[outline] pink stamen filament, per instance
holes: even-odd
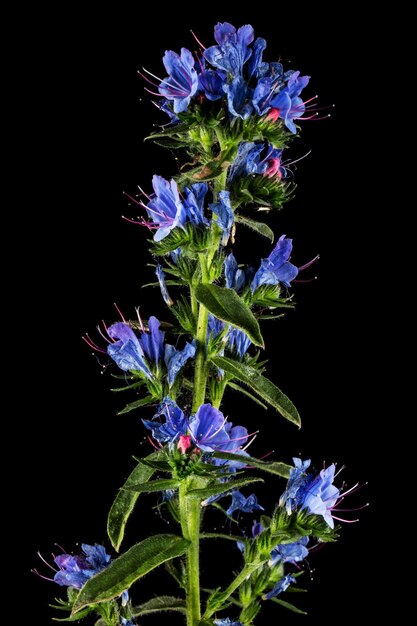
[[[113,303],[115,308],[116,308],[116,310],[119,314],[123,322],[126,323],[126,321],[121,311],[116,303]]]
[[[86,342],[89,347],[96,351],[100,352],[104,354],[107,354],[107,352],[96,345],[92,341],[89,337],[88,335],[82,337],[82,340]]]
[[[308,268],[309,267],[313,264],[320,259],[320,255],[318,254],[311,260],[304,265],[299,267],[298,270],[301,271]]]
[[[52,571],[57,572],[60,570],[56,569],[47,562],[44,558],[39,551],[37,553],[39,557],[45,565],[46,564]]]
[[[206,51],[206,47],[202,44],[193,31],[194,30],[190,30],[191,33],[194,38],[204,51],[205,49]]]

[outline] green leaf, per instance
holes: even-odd
[[[267,406],[263,403],[257,398],[241,387],[235,383],[231,382],[227,382],[228,386],[249,398],[253,401],[259,405],[265,410],[267,410]]]
[[[231,490],[237,489],[249,484],[257,482],[263,482],[263,480],[259,478],[251,477],[236,479],[226,483],[220,483],[200,489],[194,489],[187,492],[187,496],[194,498],[205,499],[211,496],[220,494],[225,493]]]
[[[134,484],[145,483],[150,480],[155,471],[155,469],[146,465],[139,463],[129,476],[114,500],[108,515],[107,526],[108,535],[112,544],[116,551],[118,551],[123,540],[126,524],[133,510],[139,496],[138,492],[130,492],[126,490],[127,487]],[[159,453],[153,453],[146,458],[150,460],[158,458]]]
[[[263,222],[259,222],[257,221],[235,213],[235,221],[242,224],[255,231],[261,235],[267,238],[272,242],[274,241],[274,234],[272,230],[268,225]]]
[[[126,485],[121,489],[137,493],[150,492],[163,491],[177,488],[179,485],[179,481],[174,479],[159,479],[152,481]]]
[[[252,388],[261,398],[272,406],[284,417],[295,424],[299,427],[301,426],[301,420],[298,411],[286,395],[274,384],[268,379],[260,374],[256,369],[238,361],[229,358],[217,356],[212,358],[212,362],[217,366],[235,377],[241,382]]]
[[[298,614],[307,615],[307,612],[304,611],[293,605],[293,604],[278,598],[273,597],[275,598],[271,598],[273,602],[279,604],[289,610],[293,612]]]
[[[52,618],[53,621],[60,622],[74,622],[90,614],[93,609],[89,607],[84,610],[73,616],[69,616],[65,618]],[[54,607],[52,608],[56,608],[58,607]]]
[[[214,452],[213,456],[216,458],[235,461],[240,461],[249,466],[252,466],[263,471],[280,476],[288,480],[292,466],[291,466],[281,462],[266,462],[252,457],[231,453],[218,451],[220,452]]]
[[[255,345],[264,347],[264,343],[258,323],[247,304],[243,301],[233,289],[226,288],[211,284],[201,284],[196,287],[194,294],[197,300],[207,308],[215,317],[244,331]]]
[[[226,533],[203,533],[200,535],[201,539],[224,539],[229,540],[235,543],[238,542],[242,542],[246,539],[242,536],[225,534]]]
[[[111,600],[119,596],[137,580],[166,561],[184,554],[190,542],[178,536],[167,534],[162,534],[149,537],[134,546],[116,559],[104,570],[91,578],[80,591],[73,608],[72,616],[88,606]]]
[[[123,409],[116,414],[119,415],[125,414],[137,408],[150,404],[156,401],[154,397],[150,395],[147,396],[129,404]]]
[[[185,613],[186,611],[186,604],[184,599],[168,596],[158,596],[138,606],[133,608],[133,616],[136,617],[162,612],[171,612],[173,611]]]

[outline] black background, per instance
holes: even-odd
[[[194,48],[190,27],[207,46],[212,40],[212,26],[217,20],[253,24],[257,35],[268,39],[267,60],[282,58],[285,66],[313,76],[305,96],[319,95],[320,104],[337,104],[329,121],[303,123],[302,139],[295,141],[289,153],[293,159],[313,150],[296,168],[297,198],[267,219],[275,231],[294,238],[293,261],[300,266],[319,252],[322,259],[310,270],[319,280],[293,286],[298,308],[282,321],[264,323],[270,377],[293,399],[303,417],[303,429],[299,432],[279,417],[233,395],[227,397],[223,410],[234,422],[261,429],[252,451],[259,456],[273,449],[286,462],[295,454],[313,458],[316,467],[335,461],[348,466],[343,475],[348,483],[370,480],[369,485],[352,500],[352,506],[370,501],[372,507],[360,513],[361,523],[343,526],[341,541],[311,556],[312,580],[305,576],[309,594],[286,596],[310,612],[306,619],[269,605],[256,623],[265,624],[276,618],[287,624],[316,623],[324,618],[365,619],[376,611],[366,578],[376,553],[370,527],[376,524],[377,497],[373,477],[374,433],[381,415],[372,374],[383,352],[374,327],[376,286],[363,279],[363,268],[374,263],[376,204],[371,201],[375,184],[369,156],[373,140],[371,127],[365,136],[360,121],[357,94],[365,91],[366,78],[360,67],[373,68],[376,51],[365,35],[367,26],[346,13],[342,18],[318,7],[295,15],[289,8],[275,13],[265,5],[260,13],[207,10],[204,15],[181,8],[168,12],[158,5],[147,7],[147,13],[119,10],[36,15],[37,26],[27,46],[27,71],[22,68],[24,133],[21,163],[22,182],[27,194],[21,224],[25,269],[21,279],[27,333],[32,347],[30,375],[15,397],[27,418],[24,424],[16,417],[17,440],[23,442],[27,482],[20,519],[24,526],[22,555],[17,561],[17,579],[31,599],[30,623],[50,624],[53,611],[46,605],[63,590],[30,574],[33,565],[47,573],[37,559],[36,550],[48,557],[57,541],[71,552],[77,542],[106,542],[105,516],[115,494],[132,467],[131,455],[149,451],[138,415],[114,416],[126,398],[108,391],[113,382],[80,338],[103,318],[109,323],[116,319],[113,301],[129,316],[137,304],[145,317],[162,312],[160,294],[140,286],[153,278],[147,246],[148,232],[123,221],[120,216],[128,211],[122,192],[135,193],[137,183],[149,190],[153,172],[169,177],[178,170],[173,154],[142,140],[155,124],[167,121],[151,104],[136,71],[143,65],[160,76],[163,71],[160,59],[165,49]],[[203,565],[207,585],[221,584],[240,560],[233,547],[207,545]],[[156,500],[144,497],[130,526],[130,540],[170,529],[151,508]],[[270,250],[267,241],[240,231],[234,251],[240,262],[256,262]],[[162,570],[136,586],[139,602],[159,593],[176,591]],[[260,493],[261,502],[271,505],[282,489],[282,483],[273,480]],[[359,173],[368,181],[360,192],[355,180]],[[206,520],[219,528],[223,522],[212,514]],[[162,620],[147,618],[151,624]]]

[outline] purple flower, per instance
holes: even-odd
[[[164,238],[176,227],[184,227],[187,215],[180,198],[176,182],[172,179],[170,183],[161,176],[154,175],[152,181],[154,190],[154,194],[146,208],[149,216],[153,223],[157,228],[154,238],[155,241],[160,241]]]
[[[64,554],[57,556],[54,560],[59,569],[56,573],[53,580],[61,586],[75,587],[80,590],[86,582],[93,576],[104,569],[109,565],[111,558],[106,552],[103,546],[96,544],[93,546],[86,544],[82,544],[83,555],[72,555]]]
[[[234,220],[234,215],[230,200],[230,193],[227,191],[220,191],[218,195],[219,202],[209,205],[217,219],[216,222],[222,230],[222,245],[226,246],[229,239]]]
[[[306,546],[309,540],[309,536],[303,536],[300,540],[290,543],[277,545],[271,552],[271,557],[268,564],[272,567],[280,563],[295,563],[304,560],[308,555],[308,550]]]
[[[295,583],[295,578],[290,575],[286,575],[277,582],[271,591],[263,596],[263,599],[270,599],[277,596],[286,590],[290,585],[290,584]]]
[[[168,443],[172,445],[181,435],[185,435],[187,431],[187,422],[183,412],[173,400],[167,395],[158,408],[157,412],[154,416],[153,420],[142,420],[145,427],[152,431],[152,437],[161,443]],[[160,420],[164,417],[164,421]]]
[[[169,76],[162,80],[159,86],[159,91],[168,101],[173,101],[174,113],[180,113],[186,111],[190,103],[191,97],[198,91],[198,78],[192,53],[185,48],[181,48],[181,56],[172,51],[166,51],[162,61]]]
[[[160,326],[159,320],[155,317],[151,316],[148,321],[149,332],[143,332],[139,341],[146,355],[149,359],[157,364],[162,360],[164,349],[164,342],[165,332],[159,330]]]
[[[280,118],[294,135],[297,131],[294,121],[300,118],[305,111],[305,106],[302,100],[299,96],[301,92],[306,86],[310,80],[310,76],[300,76],[300,72],[298,71],[292,73],[286,86],[271,100],[270,104],[274,109],[278,109]]]
[[[271,178],[275,176],[281,178],[286,175],[286,171],[281,165],[282,150],[276,149],[270,144],[265,145],[263,142],[242,142],[239,146],[237,155],[229,171],[228,178],[229,183],[234,181],[239,177],[245,177],[254,174],[266,176]]]
[[[298,275],[298,268],[289,262],[292,249],[292,239],[288,239],[283,234],[279,239],[275,247],[267,258],[262,260],[261,265],[254,277],[251,287],[252,292],[255,292],[258,287],[264,284],[269,284],[274,285],[281,283],[287,287],[291,286],[291,281]]]
[[[158,279],[162,296],[165,302],[168,306],[172,306],[174,303],[169,294],[166,284],[165,278],[165,274],[160,263],[156,267],[155,272]]]
[[[232,515],[235,510],[239,510],[246,513],[251,512],[255,510],[265,510],[262,506],[258,504],[256,495],[252,494],[246,498],[241,492],[237,490],[233,490],[231,493],[232,501],[229,507],[226,512],[228,515]]]
[[[232,622],[230,618],[225,618],[221,619],[217,619],[213,622],[215,626],[243,626],[243,623],[239,621],[233,621]]]
[[[213,46],[205,50],[204,55],[207,61],[215,67],[226,72],[234,77],[242,74],[243,66],[250,57],[253,52],[247,47],[253,42],[254,36],[254,31],[252,26],[248,25],[242,26],[236,32],[236,28],[228,23],[219,23],[215,26],[214,33],[215,39],[218,45]]]
[[[194,357],[196,350],[195,342],[189,343],[187,341],[185,347],[180,351],[170,344],[166,344],[165,349],[165,357],[164,357],[168,372],[168,381],[170,388],[175,381],[177,374],[189,359]]]
[[[302,506],[303,509],[307,509],[311,514],[322,515],[327,524],[334,529],[334,521],[332,515],[332,510],[340,496],[340,490],[333,484],[335,473],[335,465],[333,464],[327,468],[322,470],[310,483],[305,491]]]
[[[126,323],[118,322],[109,327],[108,332],[109,336],[114,339],[119,339],[115,343],[109,344],[107,348],[108,353],[120,368],[124,371],[140,371],[144,373],[147,378],[153,377],[144,358],[144,352],[138,338],[130,327]]]

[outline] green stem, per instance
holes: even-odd
[[[257,561],[256,561],[251,563],[247,563],[242,570],[238,575],[226,589],[218,594],[221,599],[221,603],[223,606],[225,602],[252,573],[263,564]],[[206,618],[210,618],[216,611],[221,610],[222,607],[216,604],[212,607],[208,607],[203,617]]]
[[[183,481],[179,489],[179,505],[181,525],[183,536],[190,541],[190,545],[187,551],[186,558],[186,592],[187,614],[187,626],[197,626],[201,620],[200,603],[199,559],[200,519],[200,501],[196,498],[189,498],[186,494],[188,485],[188,481]]]

